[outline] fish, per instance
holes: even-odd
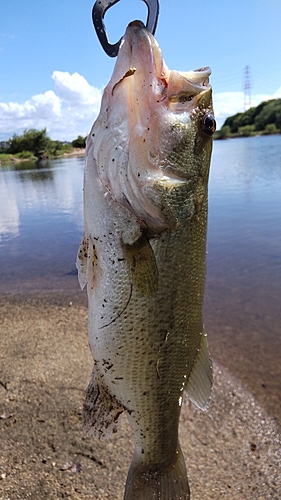
[[[184,392],[201,409],[208,407],[212,386],[212,367],[202,315],[206,266],[206,242],[208,199],[208,180],[215,122],[212,103],[212,90],[209,83],[210,67],[188,72],[169,70],[157,41],[140,21],[133,21],[127,27],[110,81],[104,90],[99,114],[87,138],[84,180],[84,235],[76,258],[80,287],[87,286],[89,343],[94,362],[93,372],[86,394],[83,409],[83,423],[88,434],[100,439],[108,437],[117,431],[119,417],[124,411],[128,418],[134,441],[134,452],[125,487],[124,500],[186,500],[191,498],[185,463],[178,436],[179,421]]]

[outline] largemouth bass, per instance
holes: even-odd
[[[205,274],[208,178],[212,145],[212,136],[215,129],[208,67],[188,73],[168,70],[157,42],[140,21],[133,21],[126,30],[112,77],[104,91],[100,113],[87,139],[84,196],[85,234],[78,253],[77,264],[81,287],[87,285],[89,309],[89,343],[94,360],[94,368],[84,404],[84,425],[91,435],[101,438],[116,431],[118,418],[124,410],[127,414],[135,443],[133,459],[128,475],[124,499],[129,500],[177,500],[190,498],[185,463],[178,439],[178,427],[184,389],[198,407],[204,409],[209,401],[212,383],[212,369],[202,319],[202,310]]]

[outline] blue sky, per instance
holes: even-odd
[[[102,90],[109,80],[115,61],[105,54],[99,44],[92,24],[91,13],[94,0],[1,0],[0,17],[0,141],[31,127],[40,128],[46,126],[49,134],[53,139],[72,140],[79,134],[86,135],[98,113]],[[243,110],[244,104],[243,92],[245,67],[249,64],[250,70],[252,106],[272,97],[281,97],[281,38],[280,34],[281,0],[160,0],[160,13],[156,36],[167,64],[171,68],[185,71],[208,65],[212,68],[211,83],[213,87],[215,111],[219,128],[227,116]],[[146,20],[147,6],[140,0],[121,0],[106,13],[105,21],[109,37],[112,42],[117,41],[124,32],[129,21],[138,18]]]

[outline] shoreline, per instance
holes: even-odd
[[[21,296],[12,295],[0,297],[0,427],[1,437],[0,466],[0,500],[31,499],[43,498],[49,500],[65,497],[74,500],[122,499],[126,477],[132,454],[132,441],[126,417],[122,418],[121,427],[113,438],[105,441],[97,441],[86,436],[82,430],[81,415],[85,388],[88,383],[93,363],[88,347],[87,336],[87,309],[84,295],[51,293],[40,296]],[[188,401],[183,405],[180,426],[180,439],[187,466],[191,492],[191,500],[216,500],[221,497],[225,500],[277,500],[280,494],[280,428],[242,383],[214,360],[215,383],[210,409],[203,413]]]
[[[235,134],[230,135],[226,136],[214,136],[214,140],[221,140],[234,139],[239,138],[237,139],[244,138],[260,137],[265,136],[265,137],[272,136],[276,136],[281,135],[281,132],[269,134],[265,134],[265,133],[260,132],[258,133],[254,133],[249,135]],[[221,129],[215,132],[218,134],[221,132]]]
[[[85,148],[74,148],[73,151],[69,152],[70,153],[65,152],[61,155],[50,157],[47,156],[46,158],[39,159],[35,157],[27,158],[20,158],[16,157],[9,153],[6,154],[10,156],[10,158],[2,160],[1,159],[1,153],[0,156],[0,166],[8,165],[10,163],[14,164],[31,161],[35,161],[33,162],[39,161],[52,160],[64,158],[68,158],[75,157],[79,158],[85,156]],[[5,152],[4,155],[6,156]]]

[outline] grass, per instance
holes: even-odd
[[[9,163],[12,161],[13,157],[13,155],[4,153],[0,153],[0,164]]]
[[[21,151],[21,152],[14,154],[14,158],[16,158],[22,160],[26,159],[31,160],[35,160],[37,159],[32,152],[28,151]]]

